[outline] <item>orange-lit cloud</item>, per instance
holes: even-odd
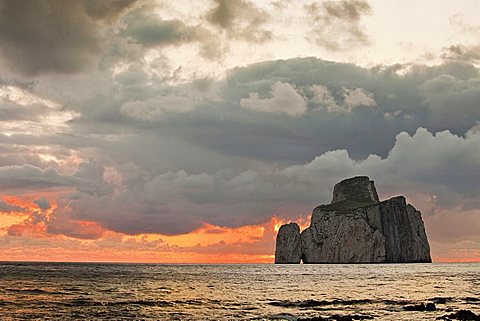
[[[24,231],[18,237],[12,234],[3,236],[4,242],[0,242],[9,246],[0,246],[0,257],[4,260],[73,261],[142,262],[181,263],[273,263],[274,239],[275,235],[274,226],[276,221],[273,217],[272,220],[263,225],[242,227],[231,229],[209,225],[189,234],[177,236],[166,236],[154,234],[131,236],[113,232],[106,232],[98,239],[85,240],[61,235],[51,235],[39,238],[34,230]]]
[[[309,214],[309,216],[303,217],[302,216],[296,219],[291,220],[292,221],[293,221],[299,225],[301,231],[302,231],[308,227],[309,227],[310,223],[311,217]],[[290,222],[290,220],[286,220],[275,217],[273,219],[275,222],[274,228],[275,232],[279,232],[278,231],[281,226],[281,225],[286,224]]]
[[[135,237],[125,236],[124,239],[146,239],[151,241],[154,240],[162,240],[172,245],[185,247],[201,245],[202,246],[208,246],[220,242],[224,242],[228,244],[237,242],[254,243],[263,237],[265,232],[265,225],[259,225],[247,226],[236,228],[230,228],[220,227],[209,224],[206,224],[199,229],[187,234],[172,236],[167,236],[159,234],[152,234],[133,236]]]
[[[2,196],[5,204],[16,211],[0,212],[0,226],[2,230],[3,246],[0,246],[0,260],[70,261],[148,262],[179,263],[273,263],[275,235],[280,225],[287,222],[275,216],[263,224],[230,228],[204,223],[202,227],[190,233],[176,236],[156,234],[127,235],[106,230],[96,222],[75,220],[68,216],[68,204],[58,204],[54,198],[47,199],[50,206],[43,210],[38,204],[39,195],[26,195],[21,197],[15,196]],[[306,224],[308,219],[297,218],[296,220]],[[59,206],[63,207],[59,213]]]
[[[206,223],[200,228],[190,233],[181,235],[142,234],[132,236],[106,230],[96,222],[75,220],[68,216],[68,204],[59,205],[54,198],[48,199],[50,207],[42,209],[38,204],[39,195],[26,195],[21,197],[15,196],[2,196],[3,202],[16,211],[0,212],[0,227],[2,231],[0,235],[4,242],[0,242],[0,260],[73,261],[145,262],[182,263],[269,263],[273,261],[274,246],[276,231],[284,221],[274,216],[264,224],[230,228],[217,226]],[[63,206],[62,211],[58,212],[59,206]]]
[[[2,197],[3,202],[16,210],[8,212],[0,212],[0,224],[7,233],[14,236],[21,236],[26,231],[34,232],[36,235],[46,234],[46,224],[52,217],[57,207],[56,199],[47,200],[44,198],[39,198],[32,195],[27,195],[21,198],[16,196],[6,195]],[[46,202],[48,206],[44,208],[40,205],[40,201]],[[8,221],[15,223],[8,225]],[[12,220],[12,216],[16,216],[14,220]]]

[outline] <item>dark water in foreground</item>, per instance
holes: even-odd
[[[480,314],[480,264],[402,264],[380,265],[167,265],[113,264],[30,263],[0,263],[0,320],[30,319],[57,320],[83,319],[88,320],[129,320],[136,319],[159,320],[294,320],[305,317],[356,314],[371,315],[377,320],[433,320],[437,317],[447,314],[446,310],[467,309]],[[438,304],[435,312],[404,311],[403,307],[407,304],[430,302],[437,297],[446,298],[446,303]]]

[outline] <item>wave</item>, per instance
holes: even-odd
[[[175,305],[173,302],[162,300],[131,300],[109,301],[104,301],[94,300],[87,298],[76,298],[78,299],[73,299],[63,303],[64,305],[71,306],[125,306],[129,305],[148,306],[165,307],[169,307]]]
[[[267,303],[271,305],[275,306],[291,308],[311,308],[324,306],[337,305],[360,305],[378,303],[379,301],[374,300],[370,299],[344,300],[339,299],[331,300],[318,300],[308,299],[310,300],[296,301],[283,300],[277,301],[271,301]]]
[[[47,289],[29,288],[24,288],[18,289],[10,288],[6,288],[5,291],[12,292],[30,294],[40,294],[57,295],[61,295],[70,294],[67,292],[55,291],[45,290]]]

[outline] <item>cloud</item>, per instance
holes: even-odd
[[[403,194],[427,216],[434,215],[450,208],[464,208],[480,210],[480,203],[475,199],[480,191],[477,183],[480,178],[480,131],[471,130],[466,137],[457,136],[447,131],[432,134],[425,129],[418,129],[414,136],[404,132],[397,135],[395,144],[385,159],[373,154],[361,161],[353,160],[344,149],[324,153],[307,163],[278,169],[237,171],[225,168],[214,173],[189,173],[183,170],[166,172],[156,175],[142,175],[138,172],[129,178],[121,180],[123,186],[119,193],[102,196],[91,193],[82,195],[70,201],[71,217],[78,221],[92,221],[109,230],[129,234],[153,233],[170,234],[182,234],[196,230],[205,223],[228,227],[263,224],[273,216],[287,219],[293,215],[307,215],[315,205],[329,202],[334,184],[344,178],[356,175],[368,175],[375,180],[383,198]]]
[[[55,144],[77,152],[88,153],[83,157],[105,157],[114,164],[133,162],[148,172],[155,168],[196,172],[217,170],[218,166],[248,169],[256,162],[286,165],[305,162],[329,150],[346,149],[354,159],[362,159],[373,153],[384,157],[392,147],[396,135],[403,131],[413,134],[419,126],[434,132],[449,129],[455,134],[464,135],[478,120],[476,97],[478,70],[472,65],[462,62],[449,62],[435,66],[407,65],[380,66],[369,68],[311,58],[302,58],[265,62],[231,70],[225,79],[206,82],[213,90],[207,88],[205,94],[195,88],[195,81],[175,86],[166,86],[161,79],[152,77],[135,65],[116,75],[108,88],[106,77],[99,80],[99,90],[88,91],[86,81],[71,83],[82,88],[82,97],[66,98],[65,104],[80,114],[59,130],[46,130],[37,138],[15,135],[0,139],[8,144]],[[288,104],[274,104],[280,97],[291,99]],[[58,83],[61,93],[74,89]],[[261,107],[270,112],[258,112]],[[48,98],[55,94],[48,90]],[[189,161],[193,156],[197,162]],[[369,106],[356,106],[362,103]]]
[[[23,121],[30,120],[37,121],[37,122],[41,120],[41,116],[46,112],[49,112],[49,108],[41,105],[35,105],[27,107],[22,106],[11,102],[2,102],[0,99],[0,122]]]
[[[480,110],[476,105],[480,98],[480,78],[465,79],[459,79],[449,74],[444,74],[426,81],[419,86],[419,93],[425,105],[431,113],[430,124],[436,128],[443,129],[452,129],[458,132],[465,132],[480,119]]]
[[[373,94],[361,88],[347,88],[343,87],[340,95],[344,98],[340,105],[339,105],[329,89],[325,86],[317,84],[312,86],[310,89],[313,94],[312,102],[316,105],[320,106],[326,109],[327,111],[337,113],[351,113],[355,108],[363,106],[364,107],[372,107],[377,104],[373,98]]]
[[[4,199],[0,198],[0,212],[5,213],[20,212],[24,212],[25,208],[16,204],[12,204],[5,201]]]
[[[124,11],[132,6],[137,0],[105,0],[101,1],[89,0],[84,0],[84,4],[86,13],[93,18],[97,20],[101,20],[106,21],[117,19]]]
[[[159,46],[176,45],[193,41],[197,38],[195,30],[195,27],[187,27],[184,23],[179,20],[173,20],[165,21],[153,15],[142,17],[135,17],[128,25],[124,32],[125,35],[131,37],[136,41],[146,46]]]
[[[47,132],[58,131],[69,127],[65,124],[79,114],[63,109],[61,105],[52,101],[33,94],[31,92],[15,86],[0,86],[0,129],[4,135],[11,136],[17,134],[23,135],[28,134],[39,136]]]
[[[344,92],[344,103],[348,110],[350,111],[354,108],[361,106],[365,106],[369,107],[377,105],[373,97],[373,94],[361,88],[343,88]]]
[[[207,16],[207,19],[214,25],[226,31],[227,34],[230,38],[243,40],[253,42],[262,42],[272,39],[272,32],[261,28],[267,21],[268,17],[268,13],[255,6],[252,2],[245,0],[214,0],[215,4]]]
[[[315,2],[305,6],[308,19],[312,22],[313,26],[310,32],[310,36],[315,40],[317,44],[330,50],[344,50],[368,44],[369,40],[368,36],[360,24],[362,17],[371,13],[371,8],[367,1],[361,0],[342,0],[340,1],[324,1],[320,3]]]
[[[168,15],[178,10],[177,6],[173,3],[164,2],[158,3],[148,2],[144,2],[139,7],[129,12],[122,20],[122,27],[119,33],[120,38],[116,41],[126,40],[130,44],[141,45],[145,50],[160,49],[163,51],[156,51],[162,54],[173,47],[177,47],[175,51],[170,51],[171,54],[176,55],[182,49],[191,53],[193,47],[197,54],[194,58],[196,60],[200,57],[210,61],[219,61],[227,51],[229,46],[228,41],[218,36],[218,32],[207,26],[203,17],[196,19],[187,18],[183,15],[172,16]],[[168,19],[161,16],[161,12],[167,12]],[[149,70],[154,66],[151,63]],[[160,59],[166,59],[166,55]],[[179,46],[184,46],[180,50]],[[171,62],[173,59],[167,59]]]
[[[60,261],[71,260],[76,262],[85,260],[94,261],[113,261],[144,262],[153,260],[160,263],[208,262],[212,263],[227,262],[242,262],[246,263],[259,262],[264,263],[271,262],[274,249],[275,225],[280,222],[274,218],[262,226],[248,226],[236,229],[230,229],[207,225],[190,235],[169,237],[161,235],[148,235],[128,236],[107,231],[98,239],[90,238],[86,243],[84,238],[67,237],[51,234],[46,237],[41,237],[33,232],[23,231],[23,234],[0,235],[0,255],[7,260],[18,260],[22,257],[27,257],[31,260],[47,260]],[[209,232],[215,228],[215,235]]]
[[[65,1],[43,0],[36,1],[21,0],[17,1],[1,1],[0,6],[0,40],[2,44],[0,48],[0,54],[6,61],[4,65],[15,71],[19,71],[25,75],[32,76],[44,73],[74,73],[96,64],[103,49],[103,44],[100,36],[103,30],[103,24],[110,23],[127,8],[133,4],[135,0],[110,0],[99,3],[90,0],[76,1]]]
[[[21,189],[31,190],[40,189],[44,189],[56,187],[74,186],[75,180],[71,177],[59,174],[53,169],[48,169],[44,170],[28,165],[22,166],[0,166],[0,187],[2,190]]]
[[[25,193],[55,188],[67,188],[76,189],[80,192],[90,195],[101,196],[111,193],[111,186],[103,180],[104,171],[104,167],[92,159],[87,162],[80,163],[78,171],[72,175],[67,175],[59,174],[55,169],[51,168],[43,169],[29,165],[18,166],[20,165],[0,166],[0,188],[3,191],[19,191]]]
[[[244,108],[260,112],[283,114],[287,114],[291,116],[302,116],[307,110],[307,99],[300,93],[298,89],[288,83],[277,82],[271,86],[270,97],[266,98],[261,98],[259,94],[255,92],[250,92],[248,98],[241,98],[240,105]],[[339,105],[330,91],[327,87],[316,83],[309,88],[304,88],[305,91],[309,91],[313,93],[313,97],[311,99],[311,103],[323,107],[330,112],[351,113],[355,108],[360,106],[371,107],[376,105],[373,94],[361,88],[348,88],[342,87],[341,94],[343,101]]]
[[[154,8],[150,5],[145,5],[127,14],[123,20],[125,25],[120,34],[147,48],[160,48],[170,46],[178,46],[192,43],[196,43],[200,46],[199,50],[199,54],[204,57],[210,59],[220,58],[223,53],[224,49],[222,49],[223,44],[207,29],[200,24],[194,25],[188,25],[180,19],[163,20],[158,14],[154,13]]]
[[[17,223],[9,225],[4,228],[9,236],[17,237],[21,237],[27,234],[34,234],[41,237],[56,235],[62,235],[78,239],[97,239],[101,237],[105,231],[99,224],[95,222],[74,220],[69,214],[68,205],[62,203],[59,209],[56,200],[49,200],[44,197],[37,199],[32,202],[18,197],[10,196],[4,196],[0,201],[0,211],[3,215],[11,213],[15,214],[21,220]],[[33,193],[38,193],[38,190]]]
[[[337,103],[334,97],[330,91],[326,86],[318,84],[314,84],[310,89],[313,94],[312,102],[316,105],[324,108],[330,112],[344,112],[345,110],[340,107]]]
[[[311,58],[304,58],[261,63],[231,70],[223,80],[167,86],[148,76],[143,70],[125,69],[125,79],[116,74],[113,87],[91,92],[85,101],[74,99],[79,116],[66,123],[65,131],[59,133],[46,131],[37,136],[26,134],[0,135],[0,149],[10,163],[20,162],[36,164],[0,168],[1,190],[20,192],[64,190],[53,219],[47,221],[47,232],[83,238],[96,238],[109,231],[135,235],[141,233],[184,234],[195,230],[206,224],[234,227],[266,223],[273,216],[287,218],[307,215],[314,206],[330,200],[332,186],[339,180],[356,174],[371,175],[385,195],[405,194],[428,216],[436,216],[450,208],[475,210],[479,205],[473,199],[477,169],[478,131],[474,125],[478,118],[475,108],[478,70],[468,63],[450,62],[436,66],[400,65],[369,68]],[[40,151],[57,157],[48,165],[34,158]],[[441,117],[456,109],[471,117]],[[22,234],[22,226],[16,226],[11,233]],[[443,126],[454,128],[449,132],[439,132]],[[463,155],[461,162],[451,160],[457,155]],[[11,158],[11,154],[24,156],[23,160]],[[460,180],[448,173],[456,173]]]
[[[297,91],[293,86],[287,83],[278,82],[272,85],[270,94],[272,98],[260,98],[259,94],[254,92],[250,93],[248,98],[244,98],[240,100],[240,105],[244,108],[261,112],[287,114],[291,116],[301,116],[306,110],[307,104],[304,98]]]
[[[283,166],[305,162],[329,150],[346,149],[353,159],[362,159],[373,153],[385,157],[393,145],[396,135],[403,131],[413,134],[419,126],[434,132],[449,129],[457,135],[464,135],[478,120],[475,95],[479,71],[472,65],[458,62],[450,62],[435,66],[407,65],[380,66],[369,68],[311,58],[303,58],[265,62],[231,70],[224,80],[209,80],[203,92],[196,88],[196,81],[175,86],[167,86],[155,78],[150,78],[141,70],[132,67],[114,78],[112,88],[86,93],[86,101],[75,101],[75,110],[82,114],[68,123],[60,132],[49,130],[37,138],[16,135],[0,138],[6,144],[39,144],[61,146],[86,158],[92,157],[106,159],[115,167],[131,162],[149,173],[160,168],[174,171],[183,169],[189,172],[215,172],[218,168],[231,167],[243,170],[263,164],[269,167],[273,163]],[[288,104],[276,103],[280,97],[291,99]],[[446,86],[444,90],[434,85],[440,80]],[[269,111],[259,112],[260,107]]]
[[[109,195],[112,191],[112,186],[104,180],[105,169],[104,166],[93,159],[90,159],[86,162],[80,163],[78,170],[72,177],[77,181],[76,187],[80,192],[85,193],[91,195],[100,196]]]
[[[51,208],[52,206],[49,201],[45,198],[42,197],[34,201],[34,202],[41,210],[45,211]]]
[[[59,220],[54,216],[48,223],[46,232],[54,235],[59,234],[78,239],[94,240],[98,239],[104,235],[105,231],[98,223],[94,222],[86,221],[64,220]]]
[[[478,35],[480,32],[480,26],[478,25],[474,25],[468,22],[463,15],[459,14],[455,14],[449,17],[449,19],[450,23],[465,33],[469,33],[474,35]]]
[[[471,62],[476,62],[480,61],[480,46],[468,46],[460,44],[452,45],[443,49],[442,58],[448,60]]]
[[[196,104],[194,97],[171,95],[167,95],[149,99],[145,101],[133,101],[123,104],[120,110],[122,114],[135,118],[147,121],[152,121],[162,119],[169,113],[189,112],[193,110]]]

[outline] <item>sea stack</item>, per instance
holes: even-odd
[[[281,226],[278,232],[276,242],[275,263],[285,264],[294,263],[299,263],[302,258],[302,244],[301,239],[300,230],[299,226],[295,223],[289,223]]]
[[[300,233],[299,226],[295,223],[286,224],[279,228],[276,242],[275,263],[334,263],[400,263],[431,262],[430,249],[421,215],[412,205],[406,203],[405,197],[399,196],[380,202],[373,182],[367,176],[356,176],[342,181],[334,186],[333,197],[330,204],[320,205],[313,210],[310,226]]]

